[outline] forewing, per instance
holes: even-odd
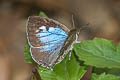
[[[44,43],[40,42],[39,38],[35,35],[40,32],[41,32],[40,27],[44,25],[44,27],[45,25],[47,30],[48,30],[50,26],[56,27],[60,26],[58,27],[67,33],[69,32],[69,29],[65,26],[56,21],[51,19],[45,18],[38,16],[30,16],[28,20],[27,29],[27,36],[29,44],[31,47],[39,47],[44,45]],[[50,33],[48,34],[46,35],[48,35],[52,34]]]

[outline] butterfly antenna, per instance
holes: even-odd
[[[75,30],[75,26],[74,17],[72,14],[72,25]]]
[[[77,30],[77,35],[79,35],[82,29],[86,28],[89,24],[88,22],[87,24],[86,24],[82,26],[78,29]],[[73,29],[76,29],[74,20],[74,16],[72,14],[72,23]]]

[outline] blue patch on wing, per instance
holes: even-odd
[[[41,53],[43,51],[48,51],[51,55],[51,53],[54,54],[58,52],[59,52],[62,47],[64,43],[64,42],[68,36],[63,30],[57,27],[55,28],[51,26],[51,28],[50,26],[48,30],[47,31],[46,26],[41,26],[39,29],[43,30],[35,35],[39,38],[40,42],[46,44],[44,46],[40,46]]]

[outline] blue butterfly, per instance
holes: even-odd
[[[35,62],[45,67],[51,67],[55,64],[61,61],[66,56],[67,52],[71,47],[72,43],[77,39],[77,30],[75,29],[70,30],[64,25],[52,19],[42,17],[38,16],[31,16],[30,18],[29,16],[27,27],[27,37],[30,47],[30,52],[32,57]]]

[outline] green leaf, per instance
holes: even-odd
[[[92,73],[91,79],[89,80],[98,80],[96,79],[100,76],[95,73]]]
[[[87,40],[80,43],[78,43],[74,44],[74,49],[76,53],[79,57],[79,59],[85,61],[85,64],[94,66],[100,68],[105,68],[103,67],[112,68],[120,68],[120,44],[117,46],[115,46],[111,41],[104,39],[96,38],[93,40]]]
[[[28,63],[35,63],[32,58],[30,54],[30,50],[28,42],[26,42],[24,52],[25,61]]]
[[[99,74],[103,73],[104,72],[108,74],[112,74],[115,75],[120,76],[120,68],[95,68],[95,66],[92,72]]]
[[[120,77],[110,74],[107,74],[103,73],[99,75],[96,74],[92,74],[92,76],[91,80],[120,80]]]
[[[43,80],[58,80],[56,78],[56,74],[51,70],[47,70],[43,71],[39,70],[41,71],[38,70],[40,75],[42,79]]]
[[[119,54],[120,56],[120,42],[117,47],[117,54]]]
[[[48,17],[44,12],[40,12],[39,16],[48,18]]]
[[[120,69],[117,68],[113,69],[113,68],[109,70],[108,69],[107,73],[112,74],[119,76],[120,76]]]
[[[68,53],[64,60],[60,62],[60,63],[55,65],[53,69],[54,70],[50,70],[42,71],[41,73],[41,69],[39,72],[43,80],[80,80],[81,77],[85,74],[86,70],[85,71],[84,67],[80,66],[79,63],[78,61],[77,63],[75,56],[73,52],[69,61],[69,55]]]
[[[36,80],[33,75],[32,77],[31,75],[30,80]]]

